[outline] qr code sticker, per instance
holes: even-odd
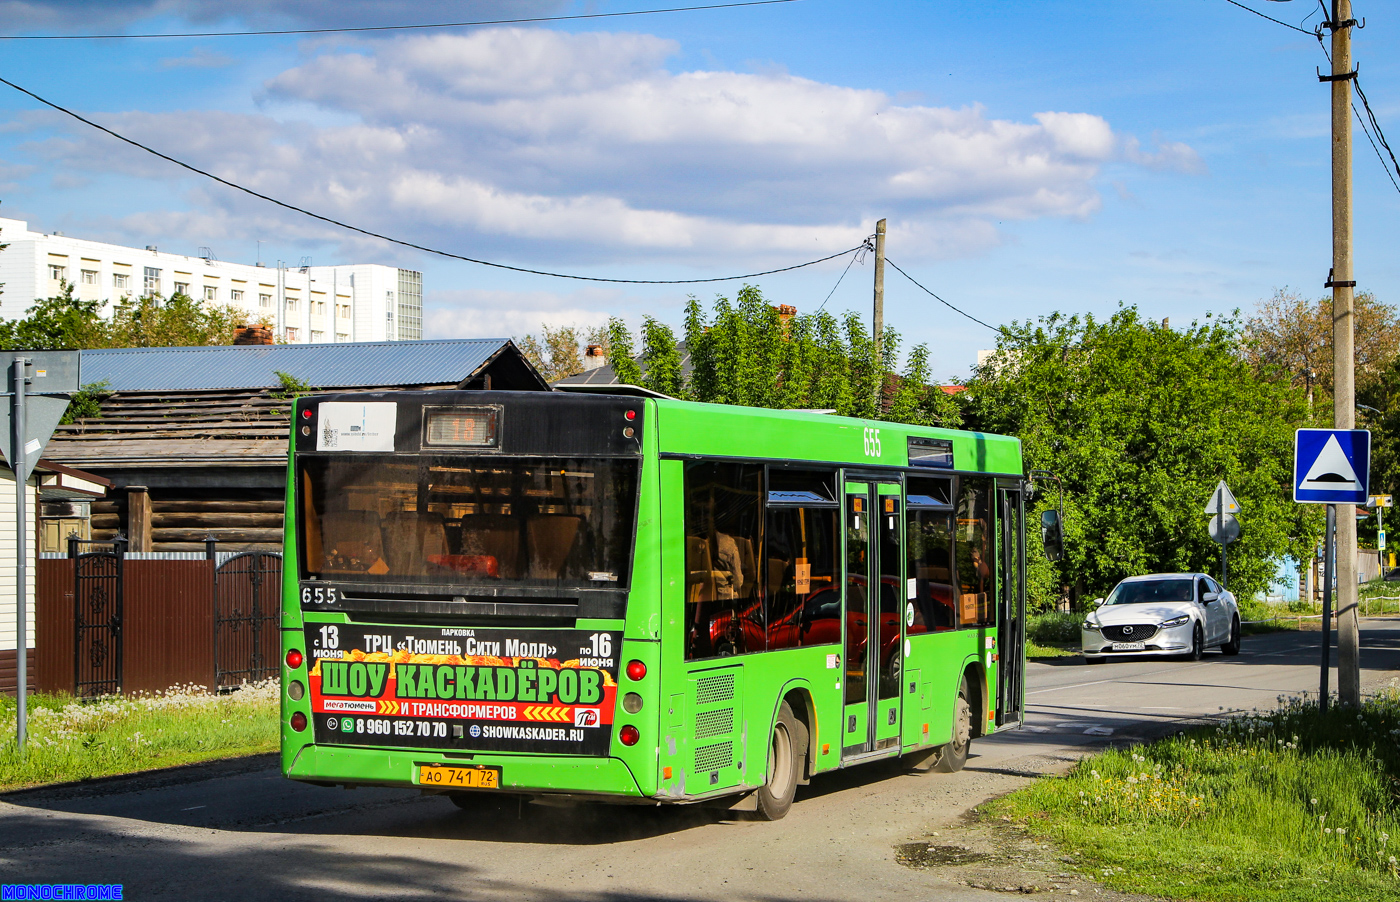
[[[334,429],[331,425],[327,424],[322,428],[322,439],[321,444],[322,448],[337,448],[338,431]]]

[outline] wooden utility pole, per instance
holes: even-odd
[[[1334,392],[1334,429],[1352,429],[1355,425],[1354,347],[1354,281],[1352,261],[1351,158],[1351,82],[1355,75],[1352,64],[1350,33],[1355,24],[1350,0],[1332,0],[1330,29],[1332,33],[1332,66],[1331,81],[1333,266],[1328,285],[1333,291]],[[1342,706],[1360,706],[1360,673],[1357,568],[1357,534],[1354,504],[1338,504],[1336,508],[1336,534],[1338,638],[1338,696]]]
[[[876,223],[874,285],[874,306],[872,335],[875,343],[877,359],[881,358],[884,311],[884,284],[886,220],[881,219]]]

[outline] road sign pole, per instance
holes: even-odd
[[[1228,543],[1221,543],[1222,557],[1222,587],[1228,591]],[[1224,509],[1224,492],[1218,495],[1217,514],[1223,521]]]
[[[1337,520],[1336,505],[1327,504],[1326,529],[1324,552],[1325,572],[1323,587],[1322,637],[1322,647],[1319,703],[1321,712],[1326,713],[1329,701],[1329,686],[1332,596],[1337,561],[1336,548],[1336,530]]]
[[[27,518],[27,456],[24,449],[26,430],[26,413],[25,396],[27,359],[16,355],[13,359],[13,392],[11,398],[11,421],[13,432],[10,460],[16,483],[16,547],[17,551],[16,590],[16,675],[17,715],[16,726],[17,746],[22,755],[25,747],[27,727]]]

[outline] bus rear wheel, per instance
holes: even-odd
[[[953,733],[950,741],[939,749],[937,761],[934,766],[935,771],[945,773],[953,773],[961,770],[967,759],[972,733],[972,713],[968,698],[968,688],[965,676],[960,683],[953,714]]]
[[[765,820],[778,820],[787,814],[794,799],[798,780],[799,754],[795,739],[799,732],[796,719],[787,702],[782,702],[773,726],[765,784],[757,791],[757,813]]]

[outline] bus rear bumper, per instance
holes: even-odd
[[[437,787],[422,786],[419,782],[419,767],[425,765],[489,766],[501,768],[499,792],[513,793],[586,796],[641,800],[645,797],[629,767],[617,758],[478,754],[469,759],[445,756],[431,751],[419,751],[333,747],[308,745],[301,749],[283,772],[288,778],[311,783],[353,786],[388,786],[440,791]]]

